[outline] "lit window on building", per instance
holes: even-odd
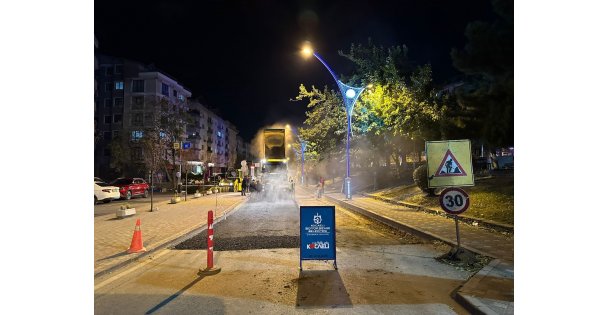
[[[180,94],[179,93],[178,98],[180,101],[184,101],[184,95]]]
[[[123,90],[124,88],[124,82],[122,81],[115,81],[115,90]]]
[[[143,131],[137,130],[135,130],[131,132],[131,140],[138,140],[142,138],[143,136]]]

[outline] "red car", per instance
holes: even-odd
[[[118,178],[111,182],[110,185],[119,187],[119,190],[121,198],[128,200],[136,196],[141,196],[145,198],[149,197],[149,185],[144,179],[140,178]]]

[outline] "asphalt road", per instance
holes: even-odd
[[[306,261],[299,272],[299,208],[293,200],[287,199],[260,200],[254,195],[250,200],[214,227],[215,263],[223,269],[215,276],[197,277],[198,270],[205,267],[205,233],[184,242],[173,249],[162,250],[153,257],[103,283],[95,283],[95,314],[241,314],[252,313],[285,314],[318,313],[359,314],[380,313],[443,314],[466,313],[450,296],[451,292],[467,279],[472,273],[440,263],[434,258],[446,252],[449,248],[423,242],[414,236],[398,232],[336,206],[337,260],[339,270],[334,270],[328,261]],[[300,191],[296,201],[301,205],[328,204]]]
[[[299,248],[299,208],[293,195],[283,195],[279,198],[275,197],[266,198],[254,193],[248,202],[241,207],[237,212],[214,226],[214,250],[245,250],[279,248]],[[410,235],[397,232],[357,214],[338,208],[336,214],[337,246],[344,246],[413,244],[420,243],[420,240]],[[206,249],[206,231],[176,246],[175,249]],[[323,204],[322,202],[313,198],[307,198],[302,195],[299,201],[308,204]]]

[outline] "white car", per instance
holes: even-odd
[[[111,201],[120,199],[120,195],[119,188],[115,186],[112,186],[104,182],[98,181],[94,181],[94,201],[96,205],[98,201],[101,201],[107,203]]]

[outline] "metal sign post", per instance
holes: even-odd
[[[184,201],[187,201],[187,191],[188,187],[187,189],[188,183],[188,168],[186,163],[186,169],[185,186],[185,196]]]
[[[460,249],[460,237],[459,228],[458,215],[464,212],[469,208],[470,202],[468,194],[463,190],[459,188],[448,188],[443,190],[443,191],[439,197],[439,201],[442,208],[445,212],[454,216],[455,223],[456,227],[456,233],[457,243],[456,254]]]
[[[153,203],[154,185],[153,179],[154,177],[153,172],[154,171],[150,170],[150,176],[149,174],[150,184],[150,191],[151,195],[150,202],[150,212],[153,212]]]
[[[459,228],[458,219],[458,215],[454,215],[454,217],[456,228],[457,246],[456,251],[457,253],[460,249],[460,241]]]

